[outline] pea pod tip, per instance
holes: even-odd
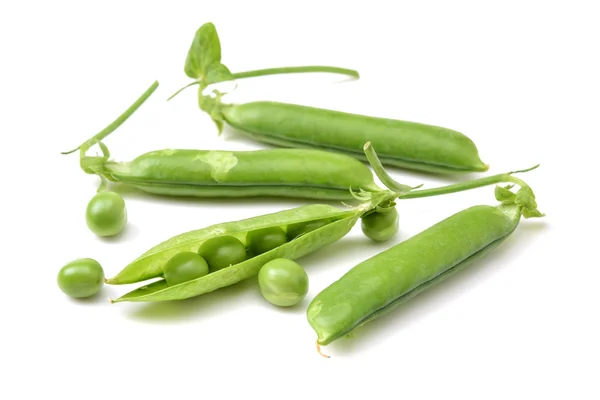
[[[317,339],[316,344],[317,351],[322,357],[329,358],[330,358],[330,356],[322,352],[321,347],[318,340]]]
[[[115,278],[105,278],[104,280],[105,284],[111,284],[109,285],[118,284],[115,282]]]

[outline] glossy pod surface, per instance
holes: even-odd
[[[325,345],[346,334],[359,325],[379,314],[399,300],[415,291],[507,236],[516,228],[520,215],[517,210],[488,206],[475,206],[455,214],[407,240],[359,264],[316,296],[308,307],[307,314],[308,321],[318,335],[318,344]]]
[[[363,151],[364,144],[370,141],[376,149],[382,163],[403,168],[445,173],[476,171],[485,171],[489,168],[479,157],[477,148],[471,139],[459,132],[446,128],[412,122],[359,115],[292,104],[272,102],[252,102],[238,105],[224,105],[221,111],[226,122],[248,134],[257,140],[285,147],[308,148],[316,148],[348,154],[360,160],[367,161]]]
[[[382,190],[374,183],[372,174],[367,166],[351,157],[319,150],[303,149],[298,150],[284,149],[274,149],[250,151],[214,151],[181,149],[153,151],[140,156],[128,163],[107,162],[105,166],[106,173],[122,182],[130,184],[150,193],[177,196],[218,197],[273,196],[343,200],[352,199],[349,189],[355,190],[362,189],[369,192]]]

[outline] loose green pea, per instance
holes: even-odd
[[[397,232],[399,228],[399,216],[396,208],[389,208],[384,211],[374,212],[363,217],[362,216],[361,226],[363,233],[372,240],[380,242],[391,239]]]
[[[163,275],[166,281],[169,286],[175,285],[207,275],[209,272],[208,264],[204,258],[193,252],[181,252],[169,259],[165,264],[163,268]]]
[[[284,244],[287,242],[286,233],[279,227],[269,227],[262,229],[248,232],[246,236],[246,241],[251,254],[256,256],[271,250]]]
[[[308,277],[304,269],[297,263],[291,260],[283,258],[268,261],[260,270],[258,276],[259,287],[264,298],[271,303],[278,306],[285,307],[292,306],[300,302],[306,295],[308,291]]]
[[[294,239],[299,236],[325,226],[329,222],[326,220],[314,220],[316,221],[311,221],[293,224],[289,225],[287,229],[287,240],[290,241]]]
[[[99,292],[104,283],[104,273],[100,264],[95,260],[88,258],[82,258],[70,262],[61,268],[57,277],[57,284],[62,291],[69,296],[76,298],[83,298],[92,296]]]
[[[206,260],[211,273],[212,272],[243,262],[246,258],[246,249],[244,244],[239,240],[232,236],[220,236],[208,240],[201,245],[197,253]]]
[[[125,203],[122,197],[117,193],[109,191],[105,191],[97,194],[91,199],[87,206],[86,213],[86,222],[89,229],[98,236],[112,236],[118,234],[124,227],[127,221],[127,213]]]

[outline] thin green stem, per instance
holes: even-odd
[[[366,157],[377,176],[386,187],[400,196],[404,196],[408,193],[414,189],[422,186],[422,184],[417,186],[413,187],[396,182],[385,170],[380,161],[370,141],[364,145],[364,150]]]
[[[358,79],[359,75],[358,71],[339,67],[325,66],[293,66],[291,67],[283,67],[262,69],[235,73],[231,73],[232,79],[241,79],[264,76],[281,74],[302,73],[333,73],[345,75]],[[168,98],[167,101],[172,99],[187,88],[201,83],[204,79],[203,77],[202,79],[196,80],[179,89]]]
[[[60,153],[63,154],[70,154],[80,149],[86,150],[94,144],[100,141],[109,135],[121,125],[144,103],[156,89],[159,84],[156,80],[131,106],[104,129],[73,150]]]
[[[483,178],[430,189],[413,190],[423,185],[412,187],[398,183],[386,172],[370,142],[367,142],[364,146],[364,151],[367,158],[377,176],[386,187],[399,195],[397,199],[407,199],[420,198],[441,195],[459,192],[486,186],[503,182],[508,182],[515,183],[522,187],[527,187],[528,185],[520,179],[513,176],[511,174],[528,172],[537,168],[539,164],[527,169],[512,171]]]
[[[538,167],[539,165],[528,169],[499,174],[483,178],[436,188],[412,191],[398,198],[399,199],[410,199],[434,196],[459,192],[504,182],[512,182],[524,187],[528,186],[524,181],[511,175],[511,174],[516,173],[528,172]]]
[[[172,99],[184,90],[188,88],[189,87],[196,85],[200,83],[200,81],[196,80],[198,81],[194,81],[186,85],[179,89],[168,98],[167,101],[169,101]]]
[[[272,68],[249,71],[234,73],[232,74],[235,79],[241,79],[246,78],[280,74],[299,73],[313,73],[317,72],[343,74],[358,79],[360,74],[355,70],[338,67],[326,66],[293,66],[291,67],[286,67]]]

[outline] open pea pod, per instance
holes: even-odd
[[[242,220],[223,223],[184,233],[171,238],[150,249],[128,265],[114,277],[107,280],[107,284],[130,284],[162,276],[162,268],[165,262],[176,254],[185,251],[196,251],[207,240],[219,236],[233,236],[245,242],[247,232],[275,226],[281,227],[286,231],[289,225],[308,221],[328,219],[333,221],[355,216],[356,212],[322,204],[304,206]],[[331,227],[326,231],[330,233]]]
[[[264,264],[271,260],[278,258],[296,259],[329,245],[343,238],[353,227],[357,219],[356,213],[346,213],[345,217],[341,212],[333,218],[342,218],[301,236],[279,247],[235,265],[222,269],[199,278],[168,287],[165,279],[137,289],[122,296],[113,302],[120,302],[124,301],[137,302],[179,300],[201,295],[233,284],[256,275]]]

